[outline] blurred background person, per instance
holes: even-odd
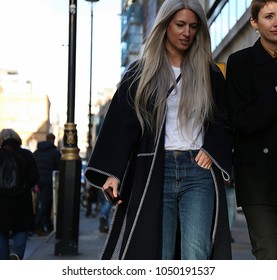
[[[15,259],[23,259],[27,241],[28,233],[29,232],[34,230],[34,217],[32,197],[32,189],[38,181],[39,176],[36,164],[33,157],[33,154],[28,150],[21,148],[22,141],[19,135],[12,129],[3,129],[0,133],[0,167],[4,162],[6,158],[14,156],[16,158],[19,180],[19,186],[8,189],[4,189],[0,185],[0,260]],[[12,243],[10,247],[9,239],[12,238]]]
[[[58,148],[54,145],[55,139],[55,135],[51,133],[46,135],[46,141],[42,141],[37,144],[37,149],[34,153],[34,157],[37,165],[40,177],[37,186],[37,203],[35,221],[35,233],[41,236],[49,234],[53,229],[53,222],[51,216],[52,212],[53,192],[53,183],[52,174],[54,170],[59,170],[59,165],[61,154],[57,149]]]
[[[225,187],[227,200],[228,211],[229,229],[230,227],[231,239],[232,243],[235,242],[235,241],[232,235],[232,230],[235,220],[236,220],[237,212],[236,194],[235,189],[235,183],[233,173],[233,171],[232,170],[231,178],[230,182],[226,184],[226,189]]]
[[[101,200],[101,204],[99,222],[99,231],[102,233],[108,233],[109,229],[109,222],[110,214],[112,207],[111,203],[108,202],[104,196],[102,191],[100,190],[98,190],[99,198]]]

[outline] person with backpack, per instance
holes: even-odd
[[[22,141],[19,135],[12,129],[3,129],[0,133],[0,219],[0,260],[16,259],[17,260],[23,259],[27,241],[28,233],[34,231],[34,214],[32,198],[32,189],[38,181],[39,177],[38,171],[32,152],[21,147]],[[10,239],[12,239],[11,246],[10,245]]]

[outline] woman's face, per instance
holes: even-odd
[[[251,22],[252,26],[259,31],[260,34],[262,39],[273,48],[275,47],[273,46],[277,47],[277,3],[275,2],[268,2],[260,11],[258,15],[258,20],[256,21],[252,19]]]
[[[167,50],[172,54],[183,54],[189,48],[193,41],[195,37],[197,31],[198,23],[198,16],[192,11],[188,9],[183,9],[178,11],[172,19],[169,24],[167,30],[167,37],[165,46]]]

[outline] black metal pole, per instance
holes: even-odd
[[[70,0],[69,11],[69,39],[68,68],[68,101],[67,122],[70,123],[74,123],[74,117],[75,95],[75,89],[76,57],[76,39],[77,17],[77,0]]]
[[[93,42],[93,2],[91,2],[91,31],[90,36],[91,34],[90,47],[90,80],[89,95],[89,99],[88,118],[89,122],[88,123],[88,141],[87,156],[87,160],[89,160],[92,150],[92,130],[93,126],[92,121],[92,113],[91,109],[92,103],[92,60]]]
[[[94,2],[98,2],[100,0],[86,0],[86,1],[91,3],[91,24],[90,29],[91,27],[90,34],[91,38],[90,43],[90,79],[89,98],[88,118],[88,136],[87,141],[88,139],[87,154],[87,160],[89,160],[92,150],[92,141],[93,121],[93,115],[91,110],[92,104],[92,70],[93,66],[92,63],[93,43],[93,4]]]
[[[66,125],[65,123],[62,154],[60,166],[60,171],[58,193],[57,221],[56,224],[56,236],[57,242],[55,245],[55,255],[78,255],[78,250],[79,222],[80,202],[81,167],[81,160],[79,156],[79,150],[77,146],[78,139],[77,134],[76,124],[74,124],[75,96],[75,83],[76,61],[76,36],[77,14],[77,0],[69,0],[69,37],[68,70],[68,86],[67,119]]]

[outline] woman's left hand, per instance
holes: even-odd
[[[212,160],[210,158],[204,151],[200,150],[196,157],[195,156],[195,160],[199,166],[206,169],[210,169],[212,164]]]

